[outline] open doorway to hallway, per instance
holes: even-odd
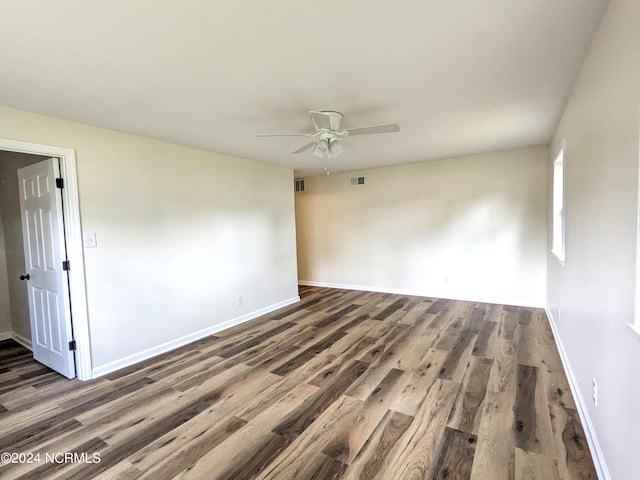
[[[31,337],[27,293],[27,284],[19,278],[24,272],[24,258],[17,171],[20,168],[45,160],[46,157],[6,151],[0,151],[0,334],[12,333],[15,340],[31,350]]]
[[[74,150],[55,146],[36,144],[5,139],[0,139],[0,160],[3,171],[2,177],[7,185],[3,190],[13,190],[13,199],[4,201],[4,208],[0,202],[0,213],[7,209],[11,210],[11,204],[18,201],[17,187],[13,182],[17,182],[17,170],[22,164],[44,163],[42,159],[55,159],[49,162],[56,166],[53,184],[57,183],[56,178],[62,178],[63,188],[58,192],[62,211],[58,213],[63,219],[64,229],[59,231],[66,241],[65,264],[63,268],[68,276],[64,286],[69,290],[64,296],[68,308],[69,326],[71,321],[71,305],[73,305],[73,327],[69,329],[69,337],[72,343],[64,342],[65,347],[71,349],[76,368],[75,373],[80,380],[88,380],[92,378],[92,371],[84,271],[84,261],[81,236],[77,175]],[[22,222],[18,211],[17,219],[15,214],[8,214],[9,219],[13,218],[9,227],[5,228],[6,221],[1,218],[3,243],[0,264],[0,287],[4,286],[5,297],[0,296],[0,337],[11,337],[28,346],[34,339],[31,323],[28,319],[29,303],[24,301],[24,288],[14,287],[12,292],[8,285],[14,282],[21,282],[20,277],[26,277],[25,268],[25,253],[24,246],[15,232],[21,233]],[[7,229],[11,238],[8,252],[6,243]]]

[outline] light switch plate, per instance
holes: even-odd
[[[84,247],[87,248],[93,248],[97,247],[96,233],[94,232],[85,232],[84,235]]]

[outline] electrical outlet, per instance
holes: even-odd
[[[243,302],[242,296],[237,296],[236,299],[236,306],[241,306]]]
[[[595,406],[598,406],[598,386],[595,378],[593,379],[592,380],[592,396],[593,402]]]

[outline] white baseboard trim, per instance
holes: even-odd
[[[561,359],[570,387],[571,391],[576,402],[578,413],[582,423],[597,473],[599,480],[611,480],[612,478],[608,470],[603,452],[601,448],[588,412],[584,398],[581,391],[578,386],[577,380],[573,371],[568,357],[564,348],[556,326],[555,321],[547,305],[545,309]]]
[[[31,351],[32,351],[32,341],[15,332],[11,332],[11,338],[12,338],[26,348]]]
[[[248,321],[286,306],[300,301],[300,297],[296,296],[291,298],[221,323],[151,348],[95,368],[92,371],[92,378],[96,378],[140,362],[175,349],[208,336]]]
[[[0,341],[10,339],[14,340],[32,352],[32,345],[30,340],[12,331],[6,332],[0,332]]]
[[[493,297],[481,298],[465,298],[458,296],[443,295],[438,292],[428,292],[406,289],[398,289],[382,287],[348,284],[338,284],[334,283],[299,280],[298,285],[341,289],[376,292],[414,296],[475,302],[536,308],[544,308],[544,304],[522,299]]]

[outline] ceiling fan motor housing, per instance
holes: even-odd
[[[318,124],[317,121],[318,117],[316,116],[314,119],[314,113],[318,113],[323,115],[327,118],[329,122],[328,126],[330,131],[335,131],[339,130],[341,121],[343,116],[340,112],[334,111],[327,111],[313,112],[313,111],[309,113],[311,117],[319,128],[326,128],[325,125]]]

